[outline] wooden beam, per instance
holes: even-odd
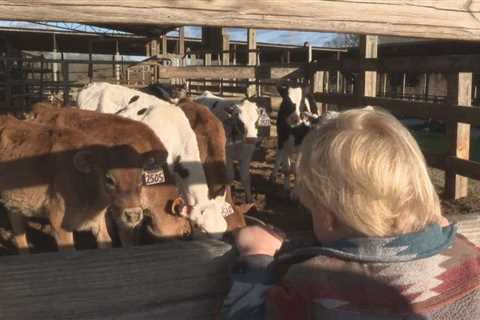
[[[179,36],[178,41],[177,54],[178,54],[183,57],[185,54],[185,29],[184,27],[180,27],[179,30]]]
[[[358,86],[357,91],[357,95],[362,96],[374,97],[376,94],[377,73],[374,71],[365,71],[360,74]],[[377,58],[378,54],[378,36],[372,36],[368,35],[360,37],[360,42],[359,47],[361,60],[368,59]]]
[[[249,29],[247,30],[248,54],[248,65],[256,65],[257,63],[257,54],[256,49],[257,51],[256,34],[256,30],[254,29]]]
[[[447,137],[449,141],[449,155],[462,159],[469,160],[470,150],[470,124],[460,123],[451,120],[447,125]],[[448,101],[453,105],[458,105],[471,106],[472,92],[472,73],[455,73],[447,75],[448,93]],[[456,174],[456,171],[451,167],[447,169],[445,179],[445,197],[452,199],[457,199],[467,196],[468,192],[468,179]]]
[[[160,51],[162,55],[167,55],[168,53],[167,37],[166,35],[162,35],[160,38],[161,47],[161,51]]]
[[[371,97],[367,97],[359,98],[351,95],[343,94],[330,94],[317,92],[315,95],[317,101],[333,104],[343,105],[349,107],[360,107],[368,105],[379,106],[399,116],[427,119],[449,122],[449,121],[467,123],[480,127],[480,108],[474,108],[467,106],[457,106],[453,107],[447,103],[438,103],[412,102],[399,99]]]
[[[345,57],[339,61],[335,59],[322,59],[316,62],[316,68],[320,70],[352,72],[371,71],[396,73],[403,72],[412,72],[416,73],[420,72],[429,73],[468,72],[480,73],[480,55],[444,55],[442,56],[389,57],[377,59],[364,59],[362,62],[355,58]]]
[[[257,60],[257,51],[256,34],[256,30],[254,29],[249,28],[247,31],[247,42],[248,58],[248,62],[247,62],[249,66],[253,66],[257,65],[258,61]],[[257,91],[255,85],[249,85],[246,90],[246,94],[248,97],[253,96],[256,92]],[[252,78],[248,80],[257,80],[254,78]]]
[[[1,0],[0,5],[0,20],[57,21],[90,23],[131,24],[134,16],[136,24],[153,25],[195,25],[281,29],[354,33],[449,39],[480,40],[480,23],[477,17],[480,7],[480,2],[468,0],[430,1],[427,6],[424,0],[378,0],[374,2],[361,0],[343,1],[319,0],[296,0],[293,6],[290,0],[268,0],[264,1],[252,0],[235,1],[223,0],[210,1],[198,0],[143,0],[139,6],[138,1],[130,0],[113,2],[109,0],[97,0],[93,7],[89,1],[84,0],[73,3],[62,0],[33,1],[29,0]]]
[[[0,272],[2,276],[2,289],[0,293],[0,319],[7,319],[133,319],[192,319],[213,319],[229,286],[229,266],[234,256],[227,253],[231,246],[220,241],[206,240],[204,241],[171,241],[156,245],[136,247],[99,250],[87,250],[68,253],[49,253],[24,256],[12,256],[0,257]]]
[[[227,79],[251,79],[255,78],[262,79],[300,78],[303,74],[303,70],[300,68],[288,68],[265,66],[191,66],[181,67],[159,66],[159,74],[161,78],[177,78],[200,79],[210,78],[214,79],[218,79],[222,78]]]

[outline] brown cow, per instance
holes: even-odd
[[[111,241],[105,223],[105,214],[108,207],[113,208],[112,213],[118,223],[127,229],[136,225],[142,215],[141,198],[142,176],[140,155],[128,145],[108,146],[77,130],[48,126],[27,121],[21,121],[9,116],[0,116],[0,200],[9,212],[9,217],[14,233],[16,246],[22,254],[28,252],[28,244],[25,232],[25,218],[43,216],[49,219],[59,250],[74,250],[73,230],[90,230],[96,238],[99,247],[111,247]]]
[[[201,160],[204,168],[211,197],[222,195],[226,195],[226,201],[232,205],[233,209],[233,213],[229,215],[225,216],[228,226],[227,231],[232,231],[245,225],[244,213],[249,210],[252,206],[235,206],[231,193],[230,186],[231,182],[228,178],[226,164],[226,154],[225,150],[226,138],[222,122],[206,107],[188,98],[184,98],[179,101],[178,106],[184,111],[197,138]]]
[[[37,103],[32,108],[32,117],[35,122],[64,127],[79,129],[104,143],[112,146],[124,144],[131,146],[140,154],[144,155],[143,168],[155,164],[163,169],[166,182],[143,187],[142,200],[144,207],[149,209],[153,217],[153,224],[162,230],[168,230],[175,229],[178,221],[181,225],[188,224],[185,219],[175,220],[173,216],[169,214],[169,207],[168,203],[173,201],[177,196],[177,191],[173,177],[168,170],[166,162],[167,152],[159,139],[148,126],[140,122],[110,114],[106,114],[72,108],[53,108],[47,103]],[[137,240],[132,230],[118,227],[122,225],[117,222],[118,232],[123,246],[134,244]],[[156,216],[163,222],[155,221]]]

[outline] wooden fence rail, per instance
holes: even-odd
[[[2,282],[0,290],[0,319],[82,319],[86,320],[113,319],[214,319],[220,308],[225,294],[229,287],[229,270],[233,256],[230,245],[219,241],[205,240],[203,241],[178,241],[149,246],[100,250],[87,250],[70,253],[49,253],[20,256],[8,256],[0,257],[0,271]]]
[[[480,55],[456,55],[423,57],[377,58],[377,37],[362,36],[359,47],[360,58],[327,59],[310,63],[305,69],[314,89],[317,101],[325,105],[335,105],[343,107],[357,107],[369,105],[379,106],[398,116],[419,118],[435,120],[445,122],[447,129],[446,135],[448,151],[445,155],[426,155],[427,162],[432,166],[445,170],[445,197],[457,199],[466,196],[468,192],[468,181],[465,177],[480,179],[480,163],[469,160],[470,150],[470,125],[480,126],[480,109],[471,107],[472,100],[473,72],[480,72]],[[447,96],[444,102],[439,103],[421,102],[413,102],[397,99],[384,97],[380,98],[376,97],[378,72],[385,73],[409,73],[445,73],[447,78]],[[354,95],[335,93],[328,93],[328,82],[325,86],[323,78],[330,73],[339,71],[359,74],[354,90]]]
[[[361,60],[349,57],[345,57],[340,60],[330,59],[325,59],[312,63],[309,69],[312,71],[332,71],[355,72],[367,71],[388,72],[412,72],[416,73],[429,72],[441,73],[456,72],[480,72],[480,55],[443,55],[445,56],[391,57],[386,57],[379,59],[368,58]]]

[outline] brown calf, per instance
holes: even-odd
[[[177,196],[177,191],[173,177],[169,172],[166,163],[167,151],[155,133],[146,125],[140,122],[110,114],[106,114],[72,108],[53,108],[47,103],[37,103],[32,108],[32,117],[35,122],[64,127],[79,129],[83,132],[108,145],[112,146],[125,144],[130,146],[143,157],[141,168],[146,168],[150,166],[159,167],[164,171],[165,182],[143,187],[142,200],[144,207],[149,209],[153,216],[152,223],[156,226],[161,226],[162,231],[176,228],[176,222],[170,219],[169,205]],[[123,246],[134,244],[138,240],[132,228],[127,228],[119,221],[115,221],[117,226],[120,239]],[[162,220],[161,224],[155,220],[155,216]]]
[[[90,230],[96,238],[99,247],[111,247],[111,241],[105,225],[105,214],[108,207],[114,207],[113,215],[119,223],[128,226],[132,225],[142,213],[141,200],[142,175],[140,158],[137,152],[128,145],[109,146],[77,130],[53,127],[16,119],[8,116],[0,116],[0,200],[9,212],[9,217],[15,236],[15,243],[21,253],[29,252],[25,231],[25,217],[47,217],[52,225],[53,234],[60,250],[74,250],[73,230]]]

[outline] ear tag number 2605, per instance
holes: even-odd
[[[145,170],[143,174],[143,179],[144,185],[148,186],[153,185],[165,183],[165,175],[163,170],[161,169],[157,169],[155,170]]]

